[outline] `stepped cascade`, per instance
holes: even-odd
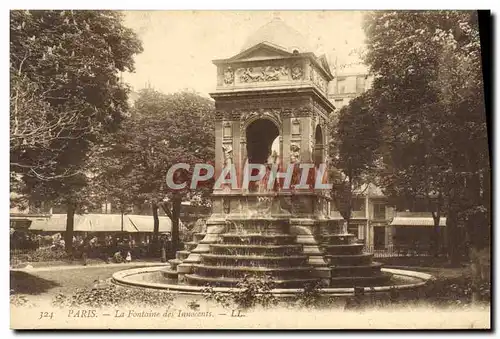
[[[309,50],[304,38],[278,18],[260,29],[248,39],[240,53],[228,59],[213,61],[217,69],[217,90],[211,94],[215,101],[215,175],[234,165],[235,173],[242,173],[248,164],[260,164],[266,168],[266,176],[248,187],[242,185],[242,177],[236,177],[237,187],[226,185],[213,191],[212,198],[212,214],[206,223],[206,227],[193,237],[162,272],[167,280],[186,285],[234,287],[246,276],[271,277],[278,288],[303,288],[307,282],[320,281],[326,287],[376,286],[386,284],[392,276],[381,271],[381,264],[372,261],[373,254],[363,253],[363,244],[358,243],[356,237],[348,233],[343,221],[329,197],[329,191],[309,185],[307,189],[267,184],[271,167],[276,164],[286,169],[288,165],[313,164],[313,172],[317,176],[321,164],[327,163],[328,127],[334,107],[327,98],[328,84],[333,78],[325,56],[317,56]],[[327,178],[328,174],[323,172],[321,178]]]

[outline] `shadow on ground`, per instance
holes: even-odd
[[[25,272],[19,271],[10,271],[10,288],[12,294],[22,294],[37,295],[46,292],[50,289],[61,286],[59,284],[53,281],[45,279],[39,277]]]

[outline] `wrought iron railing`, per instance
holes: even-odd
[[[433,255],[433,249],[427,246],[427,247],[412,245],[399,245],[377,246],[368,246],[364,245],[364,251],[368,253],[373,253],[375,258],[398,257],[424,256],[429,256]]]

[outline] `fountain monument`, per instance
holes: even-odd
[[[317,164],[327,163],[328,128],[330,116],[335,108],[327,97],[329,83],[333,78],[325,56],[316,56],[301,35],[278,18],[261,28],[247,40],[240,53],[230,58],[212,62],[217,66],[217,90],[211,94],[216,106],[215,123],[215,171],[217,177],[229,164],[236,169],[238,187],[222,187],[213,191],[213,213],[207,221],[205,231],[194,235],[193,241],[185,244],[185,249],[178,252],[163,273],[165,277],[185,285],[233,287],[246,275],[272,277],[278,288],[301,288],[305,283],[319,280],[326,287],[370,286],[383,284],[391,278],[391,273],[381,272],[381,265],[372,261],[372,254],[363,253],[363,247],[352,234],[348,234],[340,218],[332,217],[334,208],[327,190],[319,190],[309,186],[305,189],[282,189],[278,184],[269,189],[263,182],[253,183],[247,187],[242,186],[242,174],[248,164],[261,164],[267,166],[278,163],[284,169],[290,164]]]

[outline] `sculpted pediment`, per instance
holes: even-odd
[[[236,55],[229,59],[231,61],[250,61],[261,60],[274,59],[283,57],[287,57],[293,55],[293,54],[275,45],[269,43],[263,42],[248,49]]]

